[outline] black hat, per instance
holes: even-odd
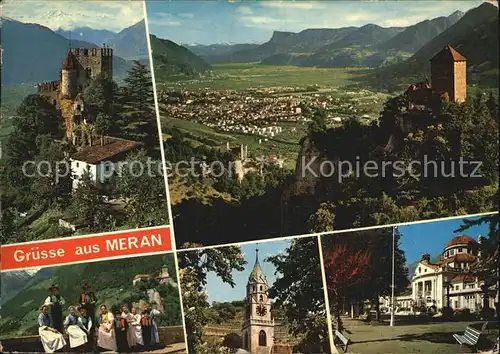
[[[58,290],[58,286],[54,284],[52,285],[47,289],[50,291],[55,290],[53,289]]]

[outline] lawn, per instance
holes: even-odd
[[[213,90],[245,90],[250,89],[286,86],[291,87],[304,87],[318,85],[321,87],[340,87],[359,84],[353,79],[357,77],[362,69],[350,68],[345,69],[333,68],[300,67],[290,66],[269,66],[257,64],[232,64],[213,64],[212,71],[199,78],[191,80],[176,81],[175,86],[190,89],[204,88],[208,87]],[[158,84],[159,88],[173,85],[171,83],[159,82]]]
[[[368,324],[359,320],[347,318],[343,318],[344,324],[347,330],[344,334],[353,342],[349,347],[349,352],[356,353],[368,353],[372,354],[393,353],[424,353],[428,354],[455,353],[460,353],[460,347],[453,337],[454,333],[462,334],[466,326],[473,324],[481,326],[481,322],[451,322],[408,324],[404,324],[397,319],[394,327],[390,327],[387,320],[385,324]],[[498,335],[498,329],[494,329],[488,334],[483,342],[479,345],[479,349],[491,349],[494,340]],[[467,352],[467,349],[464,345],[463,352]]]

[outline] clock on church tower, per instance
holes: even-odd
[[[271,303],[268,295],[269,285],[262,269],[259,263],[258,254],[258,250],[256,250],[256,257],[255,264],[249,277],[247,285],[245,303],[246,308],[245,315],[245,320],[243,326],[243,334],[244,348],[254,354],[270,354],[273,346],[274,336],[274,321],[271,315]]]

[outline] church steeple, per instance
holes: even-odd
[[[244,348],[254,354],[270,354],[273,346],[274,330],[274,322],[271,312],[271,302],[269,298],[269,286],[265,275],[259,261],[258,249],[256,249],[255,263],[248,279],[247,290],[247,295],[245,299],[245,320],[242,327],[244,343]]]
[[[267,284],[267,280],[261,267],[259,261],[258,254],[259,250],[257,248],[256,251],[256,258],[254,266],[251,273],[250,274],[248,282],[251,283],[263,283]]]

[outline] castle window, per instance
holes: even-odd
[[[84,56],[88,56],[88,49],[84,49]]]
[[[264,290],[263,289],[262,284],[260,287],[260,291]]]
[[[265,331],[261,330],[259,333],[259,346],[265,347],[266,345],[267,347],[267,339]]]
[[[77,111],[81,111],[81,106],[79,103],[77,106]]]

